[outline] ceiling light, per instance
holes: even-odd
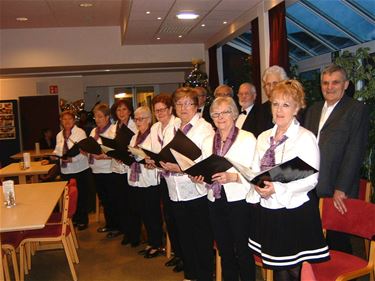
[[[94,5],[91,3],[80,3],[79,6],[85,8],[91,7]]]
[[[177,36],[180,38],[182,38],[182,35]]]
[[[158,37],[155,39],[159,40],[162,38]]]
[[[158,20],[161,20],[163,18],[161,17],[157,17]]]
[[[117,95],[116,93],[114,97],[117,98],[125,98],[127,94],[125,93],[118,93]]]
[[[227,24],[227,21],[223,21],[223,24]]]
[[[28,18],[26,17],[17,17],[16,20],[21,22],[26,21],[28,21]]]
[[[201,27],[205,27],[206,25],[205,24],[201,24]]]
[[[146,14],[150,14],[151,12],[150,11],[146,11]]]
[[[191,12],[181,12],[176,15],[176,17],[179,19],[184,19],[191,20],[196,19],[200,16],[198,14]]]

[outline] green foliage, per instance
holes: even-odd
[[[363,169],[363,175],[372,182],[372,185],[375,186],[375,58],[369,54],[369,48],[360,48],[354,53],[345,51],[339,56],[334,59],[335,63],[345,68],[348,74],[348,78],[356,85],[355,98],[364,102],[368,105],[370,112],[370,119],[369,144]],[[375,194],[373,194],[373,202],[375,202]]]

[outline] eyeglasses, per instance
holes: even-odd
[[[148,117],[142,117],[138,118],[134,118],[134,121],[137,122],[142,122],[144,120],[150,118]]]
[[[196,105],[195,103],[189,102],[191,103],[187,102],[185,103],[176,103],[175,105],[176,109],[177,107],[181,108],[183,107],[188,108],[194,105]]]
[[[227,116],[233,112],[229,110],[227,111],[219,112],[215,112],[211,113],[211,117],[214,119],[219,118],[221,116],[225,117],[226,116]]]
[[[154,110],[155,114],[156,112],[157,114],[167,112],[165,111],[169,108],[168,107],[164,107],[166,108],[156,109]]]

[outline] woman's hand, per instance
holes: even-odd
[[[266,181],[264,181],[265,186],[263,187],[265,188],[260,188],[259,186],[255,186],[255,189],[260,196],[265,199],[268,199],[271,195],[275,193],[275,190],[272,182]]]
[[[144,159],[146,164],[145,165],[146,168],[149,169],[153,169],[157,168],[156,163],[155,165],[155,161],[150,158],[148,158],[148,157]]]
[[[194,176],[190,176],[188,177],[192,180],[191,181],[197,184],[203,184],[204,182],[204,177],[200,175],[201,176],[196,176],[192,177]]]
[[[160,161],[160,163],[163,169],[164,169],[171,172],[180,173],[182,172],[180,168],[177,164],[168,162],[164,162]]]
[[[223,184],[233,182],[237,182],[239,181],[239,177],[237,173],[221,172],[219,173],[217,173],[212,176],[212,181],[216,181],[221,184]]]

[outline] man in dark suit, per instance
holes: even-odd
[[[254,85],[250,83],[244,83],[240,85],[237,95],[239,103],[241,107],[240,111],[240,115],[238,117],[236,121],[236,126],[241,129],[251,132],[256,138],[261,133],[258,128],[258,124],[259,106],[254,103],[256,96],[256,90]]]
[[[198,86],[193,89],[197,94],[198,98],[198,112],[200,116],[201,117],[205,119],[208,122],[212,124],[213,124],[213,121],[210,115],[210,103],[207,102],[207,90],[203,87]]]
[[[262,81],[263,87],[268,100],[260,106],[260,117],[258,123],[259,130],[262,132],[269,129],[273,127],[272,115],[271,108],[270,96],[273,89],[278,82],[288,79],[288,77],[284,69],[277,65],[273,65],[265,70],[263,74]]]
[[[346,72],[342,67],[334,65],[330,65],[323,70],[321,77],[321,89],[324,97],[324,101],[316,102],[307,110],[305,118],[304,126],[315,134],[318,139],[321,157],[318,182],[316,190],[319,197],[333,197],[335,207],[342,214],[347,212],[344,199],[349,198],[357,198],[359,189],[360,170],[365,153],[368,140],[369,120],[368,106],[344,94],[349,84]],[[327,233],[327,238],[330,248],[351,252],[351,244],[348,236],[335,232]]]

